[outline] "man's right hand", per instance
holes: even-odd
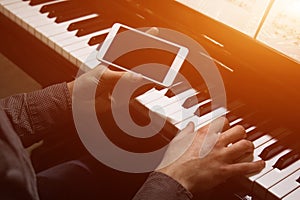
[[[191,137],[191,143],[184,153],[175,161],[168,165],[156,170],[165,174],[171,177],[183,185],[186,189],[195,194],[196,193],[203,192],[212,188],[232,177],[242,175],[258,172],[263,169],[265,165],[264,161],[249,162],[241,159],[250,155],[253,154],[254,147],[252,143],[245,139],[246,135],[245,130],[242,126],[236,126],[229,129],[228,120],[222,117],[221,123],[215,121],[215,126],[223,126],[219,128],[224,131],[219,136],[216,143],[205,157],[200,158],[200,154],[201,148],[209,131],[209,124],[195,132],[193,123],[188,124],[186,128],[174,138],[170,144],[163,161],[176,152],[181,151],[177,149],[182,148],[182,141],[187,140],[186,138]]]

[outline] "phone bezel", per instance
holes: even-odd
[[[178,51],[163,81],[163,82],[158,81],[146,76],[142,74],[141,75],[146,79],[155,83],[163,86],[168,87],[172,84],[178,73],[188,53],[188,48],[182,46],[164,39],[158,37],[139,30],[130,27],[120,23],[115,23],[112,27],[104,41],[101,46],[97,54],[97,59],[102,62],[109,65],[116,67],[122,70],[134,73],[137,73],[135,72],[122,66],[116,65],[117,64],[111,62],[104,59],[104,57],[106,53],[118,32],[121,27],[152,38],[158,40],[167,44],[172,45],[178,48]]]

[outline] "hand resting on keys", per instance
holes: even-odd
[[[250,141],[244,139],[246,136],[245,129],[241,126],[236,126],[229,129],[228,120],[225,118],[221,118],[194,132],[194,127],[193,123],[189,123],[185,129],[176,136],[170,144],[163,159],[162,163],[166,160],[174,160],[173,155],[176,154],[183,148],[184,152],[180,152],[181,156],[169,165],[161,167],[160,165],[156,171],[164,174],[175,180],[193,194],[198,194],[207,191],[231,178],[235,176],[244,175],[256,172],[258,172],[263,169],[265,164],[264,161],[249,162],[247,161],[239,161],[243,158],[248,156],[253,153],[254,147]],[[223,131],[220,135],[216,143],[210,152],[204,158],[199,158],[200,151],[206,136],[209,131],[209,126],[219,126],[223,127]],[[188,148],[184,148],[184,140],[189,141],[191,137],[192,140]],[[152,190],[148,188],[142,187],[139,192],[143,193],[146,190]],[[139,199],[139,193],[138,193],[136,199]]]
[[[95,98],[96,107],[98,112],[103,112],[109,108],[111,104],[111,102],[116,103],[111,97],[111,93],[115,85],[121,77],[126,82],[137,82],[143,79],[141,75],[127,72],[123,71],[115,71],[110,69],[104,64],[100,64],[95,68],[83,74],[73,81],[68,83],[67,85],[71,95],[74,98],[80,98],[85,101],[90,101],[94,99],[84,99],[86,95],[84,95],[90,88],[97,87],[97,92]],[[152,35],[156,35],[160,32],[156,27],[152,27],[145,32]],[[76,81],[76,94],[74,97],[73,92],[75,83]],[[123,87],[126,88],[126,86]]]
[[[137,82],[143,78],[137,74],[121,71],[114,71],[109,69],[106,65],[101,64],[93,69],[85,73],[75,80],[67,84],[72,98],[80,98],[81,101],[85,101],[88,105],[93,99],[88,98],[89,95],[85,95],[87,91],[91,88],[96,87],[96,91],[95,100],[97,111],[101,113],[108,109],[110,107],[111,101],[114,102],[114,101],[111,97],[111,93],[114,87],[117,82],[121,77],[127,81],[132,83],[133,82]],[[74,93],[74,88],[76,85],[76,90]]]

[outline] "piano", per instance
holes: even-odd
[[[173,92],[168,88],[152,87],[140,94],[134,99],[133,112],[141,112],[146,119],[148,112],[153,112],[168,119],[165,130],[169,134],[163,138],[156,138],[155,146],[149,139],[143,142],[122,136],[122,132],[116,128],[117,135],[110,138],[117,144],[122,146],[126,143],[128,149],[138,152],[146,152],[165,145],[188,121],[195,120],[197,126],[201,126],[200,122],[207,122],[204,117],[209,117],[213,112],[220,116],[227,115],[231,126],[239,124],[244,126],[248,134],[247,138],[255,144],[254,159],[262,159],[266,161],[266,166],[260,173],[238,178],[225,184],[236,199],[297,200],[300,196],[300,147],[299,143],[300,95],[300,66],[298,61],[243,33],[188,6],[182,2],[167,0],[158,2],[154,0],[145,1],[137,0],[84,0],[0,0],[1,42],[1,52],[9,58],[44,86],[63,81],[71,80],[75,77],[79,67],[84,63],[87,68],[93,68],[99,64],[95,56],[87,57],[97,53],[97,46],[102,43],[114,22],[120,22],[133,27],[163,27],[178,31],[185,34],[198,42],[209,53],[209,57],[219,69],[225,85],[228,108],[220,107],[212,110],[210,103],[211,101],[206,89],[197,87],[202,84],[199,77],[193,77],[193,71],[187,66],[182,67],[181,73],[188,78],[193,88],[187,88],[182,84],[171,86]],[[158,104],[162,104],[167,112],[161,113],[151,109]],[[110,113],[103,123],[104,129],[112,126]],[[183,111],[189,113],[183,118],[175,113]]]

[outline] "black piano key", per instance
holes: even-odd
[[[52,10],[52,12],[51,10],[47,16],[49,18],[53,18],[58,16],[62,14],[60,13],[63,13],[63,11],[60,12],[56,10]]]
[[[251,118],[254,113],[252,113],[252,110],[250,114],[249,112],[249,108],[246,106],[242,104],[237,106],[234,106],[231,104],[228,105],[228,109],[230,112],[229,111],[228,116],[233,115],[239,117],[237,118],[242,118],[244,122],[245,121],[250,122],[251,120]]]
[[[300,183],[300,176],[296,181],[299,183]]]
[[[197,84],[195,87],[193,87],[196,91],[200,92],[204,92],[209,93],[209,91],[205,83],[201,84]],[[212,86],[209,88],[211,89],[214,87]]]
[[[297,140],[291,133],[286,131],[282,134],[278,135],[276,138],[278,141],[271,145],[267,147],[263,150],[259,156],[260,157],[264,160],[267,160],[273,157],[281,152],[286,149],[295,147],[295,141],[297,141]]]
[[[151,89],[155,87],[155,84],[154,83],[150,83],[148,84],[142,85],[141,87],[137,88],[132,96],[132,100],[133,99],[136,97],[137,97]]]
[[[29,4],[29,5],[33,6],[38,5],[44,3],[55,1],[56,0],[31,0]]]
[[[279,140],[285,137],[289,134],[290,134],[289,132],[282,128],[280,128],[274,129],[274,127],[272,123],[263,122],[260,124],[258,124],[257,128],[255,131],[251,131],[251,132],[247,134],[247,140],[253,141],[261,137],[266,134],[267,134],[273,137],[274,138]]]
[[[299,151],[293,150],[291,151],[280,158],[279,158],[273,167],[276,168],[280,169],[281,170],[287,167],[293,163],[300,159],[300,155]]]
[[[209,94],[204,92],[201,92],[197,94],[186,99],[182,106],[187,109],[203,101],[208,99],[209,98]]]
[[[196,115],[200,117],[212,111],[212,105],[210,101],[209,103],[207,103],[199,107],[194,113]]]
[[[244,120],[243,120],[237,124],[241,125],[246,129],[250,128],[252,125],[246,121]]]
[[[75,4],[71,1],[64,1],[62,2],[57,2],[55,3],[42,6],[42,8],[40,10],[41,13],[46,13],[52,11],[56,9],[65,9],[69,7],[69,6]]]
[[[237,109],[245,106],[245,104],[239,100],[235,100],[233,101],[229,101],[227,106],[230,111],[233,111]]]
[[[82,28],[80,28],[76,34],[76,36],[80,37],[81,36],[82,36],[98,31],[111,27],[114,23],[115,22],[109,21],[106,22],[102,21],[102,23],[94,24],[90,24],[89,26]]]
[[[166,88],[165,86],[160,85],[156,84],[154,88],[159,91]]]
[[[49,18],[53,18],[61,15],[65,15],[63,14],[67,12],[67,11],[76,9],[81,6],[77,5],[79,4],[68,4],[61,7],[58,7],[52,10],[50,10],[48,15],[46,16]]]
[[[77,8],[77,9],[67,11],[61,15],[57,16],[57,17],[55,21],[55,22],[59,23],[64,22],[77,18],[82,17],[86,15],[93,14],[93,11],[88,9]]]
[[[228,119],[229,123],[234,121],[238,119],[239,118],[241,118],[239,116],[231,112],[229,112],[228,114],[227,112],[226,118]]]
[[[250,131],[252,132],[248,133],[246,139],[253,142],[254,141],[259,138],[266,134],[266,132],[258,130],[254,131]]]
[[[88,43],[90,46],[91,46],[102,43],[105,39],[107,35],[108,34],[104,34],[96,36],[95,36],[90,39]]]
[[[260,153],[259,157],[263,159],[264,160],[268,160],[281,152],[285,149],[287,148],[279,141],[278,141],[267,147]]]
[[[72,23],[69,25],[67,30],[69,31],[78,30],[78,29],[86,27],[91,24],[97,24],[103,22],[103,17],[102,17],[96,16],[98,17],[95,17],[88,19],[77,22]]]
[[[171,86],[165,95],[166,96],[170,98],[187,90],[191,88],[186,84],[182,82],[183,83],[179,83],[173,86]]]

